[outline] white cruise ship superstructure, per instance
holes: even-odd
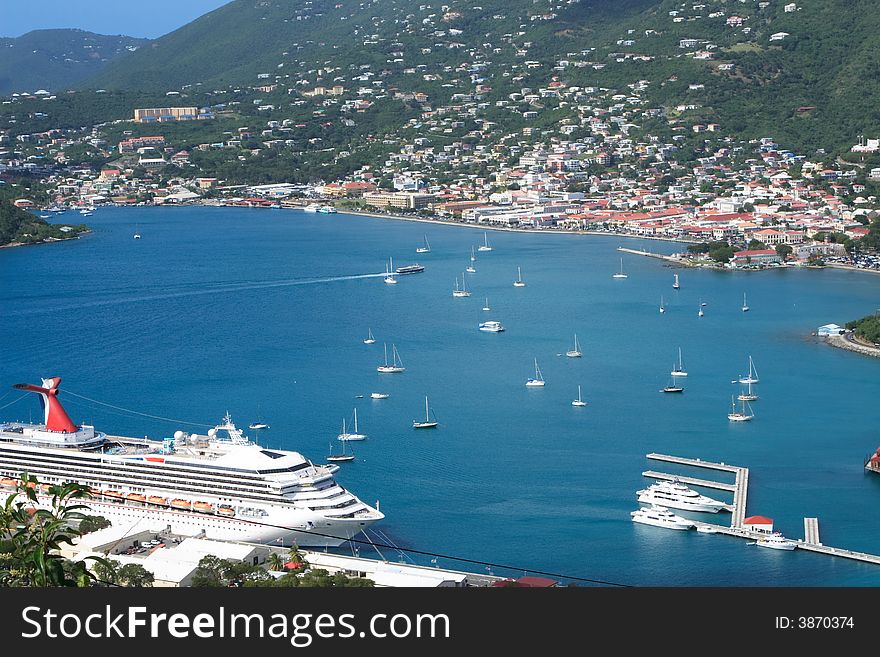
[[[175,432],[174,438],[161,441],[106,435],[87,425],[75,426],[57,399],[60,378],[43,379],[43,387],[18,383],[15,388],[39,394],[45,413],[45,424],[0,423],[0,489],[11,492],[23,472],[33,475],[45,486],[73,481],[90,487],[93,496],[83,501],[95,513],[115,523],[145,522],[184,535],[204,534],[208,538],[304,546],[338,546],[385,516],[336,483],[333,474],[339,466],[316,465],[297,452],[264,448],[249,441],[226,414],[223,423],[203,435]],[[38,501],[48,504],[50,498],[38,489]]]

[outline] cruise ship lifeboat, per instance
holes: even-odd
[[[198,512],[205,513],[213,513],[214,509],[213,505],[209,503],[201,501],[196,501],[193,505],[193,509]]]
[[[142,503],[146,501],[146,496],[142,494],[133,492],[126,495],[126,500],[134,502]]]
[[[0,485],[7,487],[15,487],[17,483],[17,480],[7,477],[3,477],[5,478],[0,479]]]
[[[159,496],[148,496],[147,501],[151,504],[165,506],[167,505],[167,499],[163,497]]]
[[[218,507],[217,513],[222,516],[231,517],[235,516],[235,510],[230,506],[223,505]]]
[[[41,492],[48,492],[52,486],[51,484],[43,483],[39,485]]]
[[[36,482],[30,481],[25,485],[29,488],[34,489],[38,486],[37,485]]]
[[[122,492],[115,490],[104,490],[102,494],[106,497],[117,499],[122,499],[123,497]]]
[[[193,504],[189,500],[179,499],[179,498],[171,501],[171,506],[176,509],[187,510],[191,510]]]

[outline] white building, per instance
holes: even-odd
[[[841,335],[845,332],[844,328],[832,323],[824,325],[818,328],[817,335],[821,337],[826,337],[830,335]]]

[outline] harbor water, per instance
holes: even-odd
[[[340,465],[339,482],[387,515],[370,538],[432,553],[514,566],[513,570],[437,558],[437,566],[517,576],[528,570],[641,586],[880,586],[880,567],[822,555],[758,549],[737,538],[660,529],[630,522],[637,490],[652,483],[640,475],[648,468],[723,480],[724,475],[646,461],[648,451],[701,458],[750,468],[747,515],[767,515],[788,538],[803,538],[803,517],[818,517],[823,544],[880,554],[880,477],[864,473],[863,460],[880,445],[876,399],[880,398],[880,361],[829,347],[810,334],[825,323],[842,323],[878,311],[880,278],[864,273],[830,270],[787,270],[733,273],[675,268],[662,260],[623,254],[624,278],[611,278],[620,268],[618,245],[672,254],[681,244],[614,237],[488,231],[491,252],[476,252],[475,273],[465,273],[473,247],[484,243],[483,231],[461,227],[289,210],[190,207],[182,208],[102,208],[87,218],[94,232],[70,243],[0,250],[0,420],[40,420],[40,406],[9,386],[61,375],[62,399],[72,418],[113,434],[167,438],[177,429],[205,431],[229,411],[239,427],[262,419],[271,429],[246,432],[265,446],[296,450],[317,463],[342,449],[336,437],[357,407],[359,429],[369,439],[346,445],[357,460]],[[742,389],[731,381],[747,373],[751,355],[760,377],[752,422],[729,422],[731,399]],[[661,394],[680,349],[687,372],[681,395]],[[400,277],[397,286],[382,283],[389,257],[395,267],[419,262],[426,272]],[[384,345],[397,347],[406,372],[380,374]],[[439,423],[438,429],[412,430],[412,421],[425,418],[425,395]],[[536,358],[547,385],[527,389]],[[454,298],[451,291],[464,275],[471,297]],[[479,332],[479,323],[500,320],[504,333]],[[566,358],[576,333],[584,357]],[[693,516],[728,525],[729,513]],[[579,384],[587,407],[572,407]],[[383,557],[396,562],[401,553],[382,547]],[[379,556],[371,546],[359,545],[360,556]],[[729,492],[700,490],[730,503]],[[415,254],[427,236],[431,252]],[[389,393],[388,399],[370,399],[371,392]],[[525,286],[514,288],[519,266]],[[378,342],[364,345],[369,329]],[[750,312],[740,310],[746,292]]]

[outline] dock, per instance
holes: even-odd
[[[677,479],[681,482],[716,489],[732,491],[734,495],[733,503],[730,508],[732,516],[730,527],[699,521],[693,523],[698,527],[710,527],[717,533],[755,541],[768,535],[764,532],[747,529],[743,527],[746,510],[748,487],[749,469],[744,467],[689,458],[653,453],[649,453],[645,457],[652,460],[733,473],[736,477],[734,484],[669,474],[650,470],[643,472],[643,476],[668,480]],[[880,565],[880,555],[823,545],[820,540],[818,518],[814,517],[804,517],[804,539],[790,539],[796,541],[799,550],[834,556]]]
[[[681,264],[680,259],[674,256],[666,255],[667,254],[654,253],[647,251],[622,247],[618,247],[616,251],[637,255],[651,257]]]

